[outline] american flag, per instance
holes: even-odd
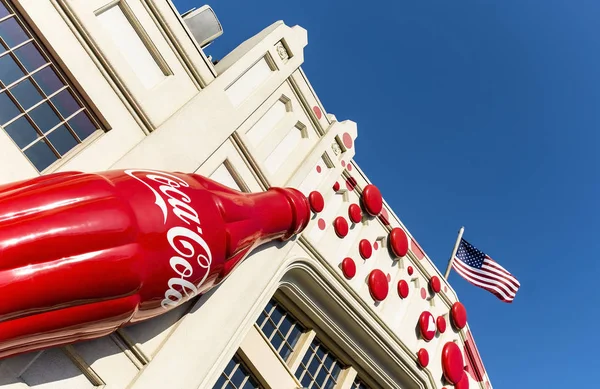
[[[519,281],[505,269],[487,255],[473,246],[462,238],[456,254],[453,259],[452,266],[461,276],[471,283],[484,289],[492,293],[501,300],[508,303],[512,302],[520,286]]]

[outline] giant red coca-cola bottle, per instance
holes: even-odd
[[[123,325],[154,317],[208,290],[224,279],[253,247],[275,239],[286,239],[304,229],[310,217],[308,200],[296,189],[273,188],[263,193],[247,194],[237,192],[199,175],[145,170],[121,170],[94,174],[74,172],[59,173],[0,187],[0,357],[106,335]]]

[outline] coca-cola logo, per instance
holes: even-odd
[[[156,206],[161,210],[163,217],[163,223],[166,224],[169,217],[175,217],[186,224],[172,227],[167,231],[166,238],[175,255],[170,258],[169,263],[175,275],[168,280],[167,287],[161,305],[164,309],[172,308],[197,295],[199,286],[205,281],[208,276],[212,262],[212,254],[210,248],[202,236],[203,232],[200,224],[200,219],[196,209],[192,206],[190,197],[185,193],[185,188],[189,188],[189,184],[181,178],[167,173],[149,170],[126,170],[125,173],[144,185],[154,194]],[[191,282],[199,277],[194,277],[194,267],[190,261],[195,260],[200,268],[204,271],[201,280],[195,283]]]

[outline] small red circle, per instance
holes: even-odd
[[[408,283],[404,280],[400,280],[397,287],[399,296],[404,299],[405,298],[408,296],[409,292],[409,288]]]
[[[455,327],[459,329],[463,329],[466,325],[467,321],[467,313],[465,308],[463,304],[459,302],[455,302],[451,309],[451,314],[452,322],[455,326]]]
[[[420,366],[424,368],[428,366],[429,360],[429,355],[427,351],[423,348],[421,348],[417,353],[418,361],[420,365]]]
[[[441,283],[440,279],[436,276],[432,276],[429,281],[429,285],[431,289],[434,293],[439,293],[441,289]]]
[[[372,253],[372,247],[369,241],[365,239],[362,239],[359,243],[359,250],[360,254],[363,259],[368,259],[371,257]]]
[[[448,290],[447,286],[445,284],[444,288],[444,292],[447,292]]]
[[[362,196],[362,201],[365,208],[368,213],[373,216],[377,216],[381,212],[383,208],[383,201],[382,196],[379,190],[375,185],[369,184],[363,189]]]
[[[464,372],[464,363],[462,354],[459,347],[456,343],[452,342],[447,342],[444,346],[442,352],[442,368],[444,376],[447,381],[455,385],[462,379]]]
[[[316,171],[319,173],[321,173],[322,169],[321,166],[317,165],[316,167]]]
[[[389,215],[386,209],[382,207],[382,211],[379,216],[381,220],[384,225],[388,225],[390,224],[389,219]]]
[[[389,288],[388,281],[386,276],[380,269],[375,269],[370,272],[368,279],[368,284],[370,293],[373,299],[377,301],[383,301],[387,297]]]
[[[348,171],[352,171],[352,164],[350,163],[348,163],[346,167]]]
[[[333,186],[332,188],[334,192],[336,192],[340,190],[340,186],[339,182],[336,181]]]
[[[346,166],[346,162],[343,160],[341,160],[341,164],[343,168],[344,167]]]
[[[454,389],[469,389],[469,385],[468,374],[463,374],[462,377],[459,382],[455,385]]]
[[[438,317],[436,320],[437,327],[439,332],[443,334],[446,330],[447,324],[445,318],[442,316],[438,316]]]
[[[355,276],[356,272],[356,267],[355,263],[352,258],[346,257],[342,262],[342,271],[344,275],[347,279],[351,279]]]
[[[353,144],[353,140],[349,133],[344,133],[342,136],[342,141],[344,145],[347,149],[352,148]]]
[[[413,274],[414,270],[412,266],[408,266],[407,271],[409,276]]]
[[[318,220],[318,228],[321,230],[325,230],[326,228],[326,223],[324,219],[320,218]]]
[[[419,326],[421,335],[424,340],[428,342],[432,340],[435,336],[437,329],[434,317],[429,311],[425,311],[420,314],[419,320]]]
[[[359,205],[357,204],[352,204],[348,207],[348,211],[349,219],[354,223],[360,223],[362,220],[362,211]]]
[[[338,236],[338,237],[343,238],[348,234],[349,228],[348,224],[345,218],[341,216],[337,216],[333,223],[335,231]]]
[[[408,250],[408,238],[405,232],[401,228],[395,227],[397,228],[393,228],[389,235],[390,245],[393,253],[398,257],[403,257],[407,254]]]
[[[422,299],[426,299],[427,295],[427,293],[425,289],[426,288],[421,288],[420,292]]]
[[[311,210],[316,213],[323,211],[324,207],[324,199],[321,193],[317,191],[314,191],[309,194],[308,198]]]
[[[313,108],[313,112],[314,112],[318,120],[322,118],[322,113],[321,109],[317,106],[314,106]]]
[[[349,191],[353,191],[357,184],[356,178],[350,177],[346,180],[346,186]]]
[[[377,241],[376,240],[373,244],[373,246],[374,250],[378,250],[378,248],[379,246]]]

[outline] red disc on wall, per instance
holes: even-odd
[[[363,259],[368,259],[371,257],[372,253],[372,247],[369,241],[365,239],[362,239],[359,243],[359,252],[360,254]]]
[[[409,288],[408,283],[404,280],[400,280],[398,283],[397,287],[399,296],[404,299],[405,298],[408,296],[409,292]]]
[[[344,133],[342,137],[342,141],[345,147],[348,149],[352,148],[353,144],[353,140],[350,134],[348,133]]]
[[[429,355],[426,349],[421,348],[417,353],[418,361],[420,366],[424,368],[428,366],[429,360]]]
[[[467,315],[466,310],[463,304],[459,302],[453,304],[451,311],[451,315],[452,321],[455,327],[459,329],[463,329],[466,325],[467,321]]]
[[[349,228],[348,224],[345,218],[341,216],[337,216],[333,223],[335,231],[338,236],[338,237],[343,238],[348,234]]]
[[[439,316],[436,320],[438,330],[440,333],[444,333],[446,330],[447,324],[445,319],[443,316]]]
[[[436,276],[432,276],[429,281],[429,285],[431,289],[434,293],[439,293],[441,290],[441,284],[440,279]]]
[[[373,269],[369,275],[368,280],[368,284],[370,293],[373,299],[377,301],[383,301],[387,297],[389,288],[387,277],[382,271],[378,269]]]
[[[362,202],[365,209],[369,214],[373,216],[377,216],[382,210],[383,206],[383,201],[382,196],[379,190],[375,185],[369,184],[363,189],[362,196]]]
[[[393,228],[389,235],[390,245],[393,253],[398,257],[403,257],[407,254],[408,250],[408,238],[405,232],[401,228],[395,227],[397,228]]]
[[[464,363],[462,354],[459,347],[456,343],[452,342],[447,342],[444,346],[442,352],[442,368],[444,376],[447,381],[455,385],[460,382],[464,374]]]
[[[414,270],[412,266],[408,266],[407,271],[409,276],[413,274]]]
[[[348,213],[350,220],[354,223],[360,223],[362,220],[362,212],[360,206],[357,204],[351,204],[348,209]]]
[[[459,382],[455,385],[455,389],[469,389],[469,383],[468,376],[467,374],[463,374],[462,377]]]
[[[346,257],[342,262],[342,271],[344,275],[347,279],[351,279],[355,276],[356,272],[356,267],[355,263],[352,258]]]
[[[335,192],[339,191],[340,190],[340,186],[339,182],[336,181],[333,186],[332,188],[334,191]]]
[[[308,198],[311,210],[316,213],[323,211],[324,207],[324,199],[321,193],[317,191],[314,191],[309,194]]]
[[[421,335],[424,340],[428,342],[434,338],[437,330],[435,320],[432,314],[427,311],[423,311],[419,318],[419,327]]]
[[[313,111],[315,114],[317,118],[317,119],[321,119],[322,115],[322,113],[321,109],[317,106],[313,106]]]

